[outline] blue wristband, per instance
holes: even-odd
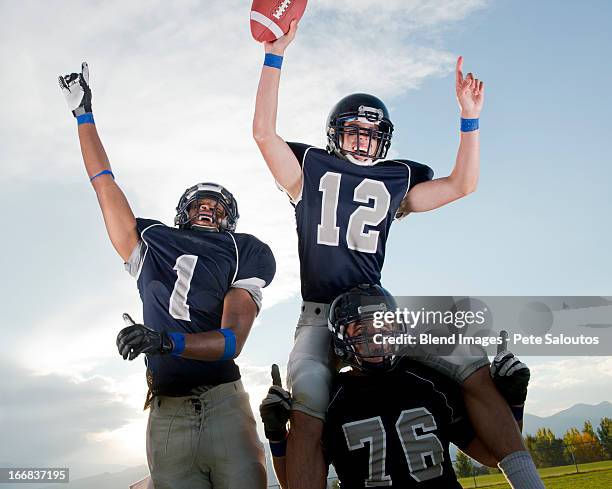
[[[80,115],[76,117],[78,126],[79,125],[89,123],[96,125],[95,124],[93,116],[93,113],[89,112]]]
[[[516,421],[520,421],[523,420],[524,414],[524,405],[520,405],[522,406],[511,406],[511,410],[514,417]]]
[[[174,332],[168,333],[168,335],[172,340],[174,344],[174,347],[171,354],[177,356],[181,355],[185,349],[185,335],[181,333]]]
[[[283,56],[276,55],[271,53],[266,53],[264,61],[264,66],[266,66],[274,68],[281,69],[283,60]]]
[[[284,457],[286,454],[287,441],[286,438],[281,441],[276,442],[270,441],[269,444],[271,453],[273,457]]]
[[[222,328],[218,330],[225,338],[225,345],[223,354],[219,361],[224,361],[231,360],[235,357],[236,349],[236,338],[234,333],[231,329],[227,328]]]
[[[479,129],[479,120],[478,118],[474,119],[467,119],[461,118],[461,132],[469,132],[474,131]]]
[[[114,175],[111,170],[105,169],[91,177],[90,176],[90,181],[92,181],[96,178],[103,175],[108,174],[113,178],[113,180],[115,179]]]

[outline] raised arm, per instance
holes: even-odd
[[[81,73],[74,73],[59,77],[59,84],[67,100],[69,107],[77,119],[79,140],[86,171],[96,193],[109,237],[117,252],[126,262],[139,240],[135,217],[124,194],[114,180],[109,161],[96,129],[93,117],[91,103],[91,91],[89,85],[89,71],[87,63],[83,62],[81,68]]]
[[[300,164],[287,144],[276,132],[276,125],[278,102],[278,95],[281,71],[279,66],[287,46],[293,41],[297,30],[297,22],[293,21],[288,33],[272,43],[265,42],[266,62],[263,66],[256,98],[256,104],[253,125],[253,136],[266,163],[277,183],[282,186],[292,199],[297,199],[301,190],[302,182],[302,175]]]
[[[480,169],[480,148],[478,122],[484,101],[484,83],[476,78],[470,72],[464,79],[462,71],[463,58],[459,56],[456,67],[456,95],[461,110],[462,128],[460,135],[460,142],[455,165],[449,176],[421,183],[409,191],[400,206],[399,212],[403,214],[433,210],[463,197],[475,191],[477,186]]]

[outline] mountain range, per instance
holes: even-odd
[[[565,432],[574,426],[580,430],[583,428],[584,421],[589,420],[591,421],[595,430],[599,424],[601,418],[606,417],[612,418],[612,403],[605,401],[595,405],[581,404],[577,404],[569,408],[556,413],[548,417],[541,417],[525,413],[523,433],[527,434],[535,434],[538,428],[544,427],[549,428],[558,437],[562,437]]]

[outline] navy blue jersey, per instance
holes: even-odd
[[[391,372],[375,375],[356,372],[342,372],[338,375],[327,414],[323,440],[326,458],[335,468],[343,489],[356,489],[381,486],[404,489],[461,488],[454,472],[449,454],[449,443],[453,442],[460,447],[466,447],[475,436],[466,414],[459,387],[433,370],[412,361],[405,361]]]
[[[288,143],[303,169],[303,189],[298,199],[294,202],[296,215],[301,273],[301,291],[304,300],[328,303],[340,293],[355,285],[363,283],[379,284],[385,255],[385,248],[391,223],[398,215],[398,209],[407,192],[416,185],[433,177],[433,172],[429,167],[407,160],[392,160],[382,161],[372,166],[362,166],[350,163],[323,150],[296,143]]]
[[[251,235],[226,232],[219,233],[194,230],[181,230],[169,227],[158,221],[137,218],[137,227],[142,239],[125,266],[135,276],[143,306],[144,324],[158,331],[189,333],[200,333],[220,328],[225,294],[234,286],[247,289],[259,307],[261,303],[261,289],[271,282],[275,273],[275,260],[269,247]],[[187,359],[170,355],[151,355],[146,358],[152,393],[172,396],[187,395],[193,388],[203,385],[214,385],[238,380],[240,375],[237,365],[232,361],[209,362]]]

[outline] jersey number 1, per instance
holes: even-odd
[[[174,268],[177,272],[177,279],[172,293],[170,298],[169,309],[170,315],[176,319],[190,321],[190,316],[189,307],[187,303],[187,298],[198,257],[194,255],[182,255],[177,258]]]
[[[347,246],[353,250],[366,253],[376,253],[378,245],[379,231],[375,230],[364,231],[366,226],[377,226],[384,220],[390,207],[391,199],[389,192],[382,182],[366,178],[355,188],[353,198],[355,202],[367,204],[374,199],[374,207],[364,206],[359,206],[351,215],[348,222],[346,233]],[[327,172],[320,180],[319,190],[323,193],[321,212],[321,222],[318,226],[317,233],[317,243],[329,246],[338,246],[340,229],[337,225],[337,210],[340,190],[341,174],[333,172]]]

